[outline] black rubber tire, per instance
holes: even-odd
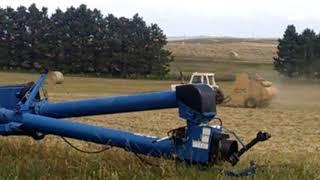
[[[214,88],[216,92],[216,104],[220,104],[223,103],[225,99],[224,94],[225,93],[221,92],[223,91],[218,88]]]
[[[244,106],[247,108],[256,108],[258,104],[257,100],[254,98],[252,97],[250,97],[246,99],[244,103]]]

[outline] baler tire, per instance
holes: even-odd
[[[260,107],[265,108],[269,106],[270,106],[271,100],[269,99],[267,100],[265,100],[261,101],[260,106]]]
[[[250,97],[246,99],[244,103],[244,106],[247,108],[256,108],[258,104],[257,100],[254,98],[252,97]]]

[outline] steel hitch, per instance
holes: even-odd
[[[224,157],[226,158],[225,160],[231,163],[233,166],[237,164],[241,156],[255,145],[259,142],[265,141],[271,138],[271,134],[267,132],[265,132],[259,131],[254,139],[253,139],[247,144],[242,147],[239,151],[233,149],[236,149],[230,147],[235,147],[234,142],[229,141],[221,142],[225,144],[222,145],[222,152],[224,152],[226,148],[227,149],[229,153],[227,154],[229,155]],[[232,150],[230,153],[230,149]]]

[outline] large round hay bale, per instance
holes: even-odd
[[[265,88],[267,93],[269,97],[270,98],[274,97],[279,94],[279,92],[277,88],[273,87],[269,87]]]
[[[54,72],[50,72],[49,75],[51,79],[53,82],[53,83],[58,84],[62,84],[64,80],[64,77],[62,73],[58,71],[52,71]]]
[[[234,59],[240,59],[240,55],[236,52],[235,51],[231,51],[229,54],[230,57]]]

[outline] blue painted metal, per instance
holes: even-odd
[[[80,140],[119,147],[130,150],[130,151],[142,154],[156,156],[171,156],[174,150],[174,143],[170,140],[166,140],[157,142],[160,138],[123,131],[89,125],[82,123],[74,122],[37,115],[32,114],[28,113],[18,114],[13,111],[4,109],[0,109],[0,121],[11,121],[17,123],[15,128],[7,129],[1,132],[0,128],[0,133],[3,135],[14,134],[15,130],[21,128],[21,124],[23,124],[23,130],[28,131],[33,131],[40,132],[46,134],[50,134],[72,138],[78,139]]]
[[[0,87],[0,107],[10,109],[15,109],[16,107],[16,106],[20,100],[20,99],[17,98],[17,95],[23,87],[23,85],[17,85],[13,86],[6,86]]]
[[[176,153],[180,160],[181,159],[191,162],[196,162],[202,164],[208,164],[210,156],[210,151],[211,149],[216,147],[211,147],[211,142],[213,138],[214,138],[221,133],[221,129],[216,128],[206,125],[202,126],[194,126],[188,127],[187,132],[188,137],[184,143],[176,146]],[[203,140],[203,135],[205,130],[210,131],[210,135],[206,136],[207,140]]]
[[[210,146],[211,140],[215,134],[213,133],[219,133],[222,129],[217,129],[207,125],[197,126],[196,125],[188,127],[186,139],[184,143],[180,144],[176,144],[170,139],[160,140],[162,138],[123,131],[89,125],[82,123],[74,122],[26,113],[17,113],[11,110],[1,108],[0,111],[0,122],[11,122],[8,124],[0,125],[0,135],[26,135],[38,132],[46,134],[51,134],[61,136],[113,146],[120,147],[136,153],[154,156],[158,157],[162,156],[167,157],[171,157],[176,154],[178,159],[193,162],[204,164],[208,164],[210,153]],[[202,138],[204,129],[210,129],[210,132],[215,132],[208,135],[209,140],[207,142],[203,142]],[[193,146],[194,141],[205,143],[208,146],[201,148]]]
[[[215,104],[209,103],[208,97],[213,98],[213,92],[208,86],[202,85],[196,85],[191,87],[192,91],[191,95],[195,95],[195,97],[190,98],[187,91],[189,87],[181,88],[182,93],[177,96],[177,92],[169,91],[137,94],[133,95],[64,102],[50,104],[46,99],[40,100],[35,98],[39,91],[45,80],[45,75],[41,75],[38,80],[28,92],[28,97],[26,101],[20,101],[15,94],[19,93],[23,86],[0,87],[0,135],[27,135],[36,138],[40,138],[44,135],[50,134],[119,147],[137,153],[154,156],[173,157],[193,163],[208,164],[212,163],[211,156],[213,151],[217,151],[220,147],[216,145],[212,145],[213,140],[219,140],[221,133],[221,127],[212,127],[208,124],[211,119],[215,117]],[[180,117],[186,120],[185,134],[181,137],[181,141],[177,142],[172,137],[162,138],[150,136],[108,128],[95,126],[77,122],[72,122],[58,118],[75,117],[91,115],[106,114],[169,108],[173,108],[178,106]],[[207,99],[206,103],[200,103]],[[197,91],[203,91],[202,93]]]
[[[195,111],[187,106],[180,102],[179,103],[179,116],[182,118],[187,120],[187,125],[190,126],[195,126],[201,124],[206,124],[208,123],[215,117],[216,113],[217,112],[204,112],[202,113]]]
[[[208,163],[209,153],[209,140],[207,143],[208,147],[204,149],[199,149],[199,147],[191,147],[194,140],[201,141],[202,131],[202,127],[198,126],[200,124],[206,124],[214,117],[215,113],[211,112],[200,113],[193,110],[177,100],[176,92],[170,91],[138,94],[134,95],[73,101],[50,104],[46,99],[39,102],[36,97],[45,80],[45,75],[41,75],[37,82],[30,89],[27,94],[29,96],[25,102],[19,101],[16,96],[23,87],[23,86],[4,87],[0,88],[0,92],[2,92],[3,100],[7,96],[6,102],[1,100],[2,106],[0,110],[0,135],[28,135],[33,136],[38,133],[58,135],[82,140],[124,148],[130,151],[146,155],[170,157],[177,153],[179,159],[204,163]],[[180,117],[187,119],[188,128],[185,143],[177,145],[172,139],[168,138],[164,139],[128,132],[101,127],[94,126],[76,122],[72,122],[54,118],[76,117],[88,115],[106,114],[167,108],[171,108],[179,106]],[[212,129],[207,126],[206,128]]]
[[[163,92],[158,92],[137,94],[128,96],[122,96],[102,98],[84,100],[64,102],[61,102],[50,104],[46,102],[38,104],[36,108],[36,113],[42,115],[50,117],[59,118],[76,117],[92,115],[107,114],[126,112],[139,111],[159,109],[170,108],[178,107],[175,92],[171,91],[165,91]]]
[[[43,74],[42,74],[35,84],[31,91],[27,100],[24,104],[26,105],[24,106],[32,106],[32,104],[34,100],[38,93],[39,93],[40,89],[45,81],[46,80],[46,76]]]
[[[183,144],[177,144],[176,149],[177,156],[181,159],[192,162],[199,162],[197,163],[207,164],[209,161],[211,147],[210,147],[212,139],[217,135],[221,133],[221,128],[215,128],[208,125],[211,119],[215,117],[215,112],[208,112],[202,113],[194,111],[192,109],[180,102],[179,105],[179,114],[181,118],[186,119],[187,123],[187,138],[185,139]],[[202,139],[204,129],[205,130],[210,131],[210,134],[206,135],[207,140]],[[197,142],[199,146],[193,145]]]
[[[37,95],[39,94],[40,89],[44,83],[46,79],[46,75],[45,74],[41,74],[40,77],[30,90],[29,94],[28,92],[28,97],[26,101],[24,102],[20,101],[18,104],[17,110],[20,112],[22,111],[26,112],[34,108],[36,104],[35,100]]]

